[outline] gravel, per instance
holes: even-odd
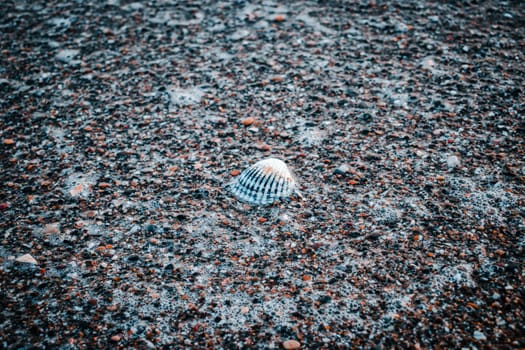
[[[13,349],[182,348],[306,348],[525,348],[525,160],[525,56],[525,4],[519,1],[287,2],[262,1],[142,2],[110,1],[6,1],[0,20],[0,347]],[[297,176],[304,199],[293,198],[263,208],[240,203],[223,187],[248,166],[269,156],[284,160]]]

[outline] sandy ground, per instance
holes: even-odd
[[[525,348],[525,221],[525,67],[525,3],[518,1],[359,1],[280,2],[270,1],[151,2],[105,1],[5,1],[0,16],[0,347],[12,349],[178,348],[219,349],[316,348],[515,349]],[[284,160],[297,176],[304,199],[292,198],[262,208],[241,203],[224,189],[245,168],[270,155]]]

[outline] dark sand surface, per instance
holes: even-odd
[[[175,348],[244,349],[290,348],[517,349],[525,348],[525,221],[525,4],[521,1],[293,1],[150,2],[106,1],[6,1],[0,8],[0,348],[19,349]],[[305,199],[292,198],[263,208],[240,203],[223,188],[239,171],[270,155],[284,160],[297,176]]]

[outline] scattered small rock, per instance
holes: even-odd
[[[460,166],[460,162],[461,164],[459,157],[452,155],[447,158],[447,165],[450,170],[454,169]]]
[[[296,340],[285,340],[282,345],[284,349],[289,350],[295,350],[300,348],[301,346],[301,344]]]
[[[255,144],[255,148],[259,149],[257,150],[267,151],[271,150],[271,146],[263,142],[258,142]]]
[[[38,263],[36,259],[32,256],[29,254],[25,254],[15,259],[15,261],[16,261],[20,263],[26,263],[35,265]]]
[[[286,15],[281,14],[277,15],[274,17],[274,21],[277,22],[281,22],[285,21],[286,17],[284,16]]]
[[[254,122],[255,124],[256,119],[253,117],[248,117],[246,118],[245,118],[241,120],[241,124],[245,126],[249,126],[253,124]]]
[[[56,223],[52,223],[54,224],[48,224],[44,227],[44,231],[43,229],[44,234],[58,234],[59,232],[59,225]]]
[[[477,340],[483,341],[487,340],[487,338],[484,333],[483,333],[479,331],[475,331],[473,335],[473,337]]]
[[[66,63],[70,63],[73,59],[74,57],[78,55],[80,51],[75,49],[65,49],[60,51],[59,51],[56,57],[58,60]]]
[[[111,184],[107,182],[102,182],[99,184],[99,188],[104,189],[109,188],[107,187],[111,187]]]
[[[343,164],[341,165],[335,169],[334,174],[337,175],[343,175],[349,172],[350,168],[351,167],[347,164]]]

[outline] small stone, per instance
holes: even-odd
[[[56,223],[52,223],[54,224],[47,224],[44,228],[44,233],[47,234],[58,234],[59,232],[59,225]]]
[[[458,167],[460,164],[461,163],[460,160],[457,156],[453,155],[454,156],[449,156],[447,159],[447,165],[449,169],[453,169]]]
[[[436,63],[433,57],[427,57],[423,59],[421,63],[423,69],[425,69],[429,70],[435,66],[436,64]]]
[[[289,350],[299,349],[301,346],[301,345],[298,341],[294,340],[286,340],[282,345],[284,349]]]
[[[68,63],[71,62],[72,59],[80,53],[80,51],[79,50],[71,49],[66,49],[58,52],[57,56],[56,54],[56,59],[60,61]]]
[[[80,195],[84,188],[82,184],[79,184],[73,188],[69,191],[70,195],[74,197]]]
[[[29,254],[25,254],[15,259],[15,261],[22,263],[35,264],[36,266],[37,262],[36,259],[35,259]]]
[[[487,338],[484,333],[483,333],[479,331],[475,331],[473,335],[476,340],[479,340],[483,341],[487,340]]]
[[[255,118],[251,117],[248,117],[241,120],[241,124],[245,126],[247,126],[251,125],[255,122]]]
[[[259,142],[255,144],[255,146],[256,148],[263,151],[267,151],[271,150],[271,146],[263,142]]]
[[[154,233],[157,232],[157,228],[156,225],[152,224],[147,224],[145,227],[146,232],[150,233]]]
[[[111,337],[111,341],[115,342],[119,342],[121,339],[122,338],[118,335],[115,335]]]
[[[500,256],[501,256],[505,255],[505,251],[501,249],[499,249],[495,251],[496,254]]]
[[[381,160],[383,158],[381,154],[373,152],[367,152],[365,156],[366,159],[370,161]]]
[[[342,164],[337,168],[335,169],[334,174],[339,175],[343,175],[349,172],[350,168],[351,167],[347,164]]]
[[[11,145],[15,144],[15,141],[12,139],[4,139],[4,144],[7,145]]]

